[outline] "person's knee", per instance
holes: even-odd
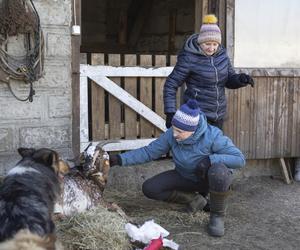
[[[232,182],[232,174],[230,170],[223,164],[219,164],[213,164],[209,169],[208,174],[209,186],[211,191],[222,192],[227,191],[229,188]]]
[[[159,194],[159,193],[156,189],[152,182],[151,183],[151,179],[147,180],[142,184],[142,191],[144,195],[148,198],[153,199],[158,199],[157,195]]]

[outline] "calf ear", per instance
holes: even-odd
[[[59,159],[58,155],[55,151],[48,149],[39,149],[32,156],[35,161],[46,165],[49,166],[53,166],[51,165],[57,164],[57,163]]]
[[[32,156],[35,151],[35,149],[33,148],[18,148],[18,152],[23,158],[25,157]]]

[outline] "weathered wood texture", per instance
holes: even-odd
[[[262,159],[300,156],[300,113],[299,109],[300,105],[300,78],[289,77],[273,78],[259,77],[255,79],[255,88],[248,87],[237,90],[227,90],[228,102],[228,118],[225,123],[224,131],[245,154],[248,159]]]
[[[105,91],[99,86],[92,81],[90,96],[91,100],[90,104],[91,116],[89,120],[92,129],[90,136],[92,141],[120,139],[126,139],[149,138],[158,137],[162,133],[160,129],[156,128],[148,121],[140,116],[130,108],[119,101],[108,93],[108,98],[105,98]],[[115,82],[125,90],[159,115],[164,118],[163,106],[163,87],[166,77],[108,77]],[[153,67],[174,66],[176,62],[176,56],[156,55],[158,56],[146,55],[137,55],[133,54],[117,55],[91,54],[92,65],[100,65],[138,67],[142,66],[146,68]],[[180,89],[177,95],[177,106],[180,106]],[[108,63],[105,62],[105,58],[108,58]],[[108,110],[108,115],[104,112]]]
[[[224,131],[245,154],[248,159],[264,159],[300,156],[300,109],[300,97],[299,93],[300,89],[300,78],[294,77],[255,77],[255,88],[247,87],[236,90],[227,90],[228,106],[228,118],[225,122],[224,127]],[[90,108],[92,111],[92,140],[95,141],[107,139],[123,139],[150,138],[159,136],[160,131],[143,118],[138,118],[135,112],[131,109],[125,106],[123,118],[121,120],[122,106],[119,101],[109,97],[106,102],[102,93],[101,87],[92,85],[92,99]],[[164,118],[163,109],[163,99],[162,94],[165,77],[118,77],[119,81],[124,83],[122,87],[131,94]],[[162,55],[151,57],[147,55],[140,56],[136,55],[125,55],[120,66],[140,66],[140,64],[157,67],[176,64],[176,56],[167,57]],[[111,105],[111,100],[115,101],[116,106],[113,110],[109,108],[109,120],[105,121],[105,111],[107,105]],[[92,59],[98,57],[98,62],[103,62],[100,55],[93,55]],[[180,93],[178,93],[177,100],[177,107],[180,103]],[[92,60],[95,65],[97,60]]]

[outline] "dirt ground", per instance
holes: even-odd
[[[288,185],[280,180],[272,179],[269,177],[249,177],[234,182],[232,195],[228,199],[228,208],[225,223],[226,232],[224,237],[220,238],[215,238],[208,235],[206,230],[209,214],[204,212],[197,212],[194,216],[180,212],[181,206],[150,200],[144,197],[141,193],[139,189],[129,189],[125,188],[121,191],[112,187],[106,188],[105,195],[106,200],[118,203],[125,211],[134,223],[142,224],[147,220],[152,219],[170,232],[169,239],[173,239],[183,249],[192,250],[197,249],[300,249],[300,183],[295,183]]]

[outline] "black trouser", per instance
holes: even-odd
[[[181,176],[176,170],[170,170],[159,174],[147,180],[143,183],[142,190],[145,196],[151,199],[160,200],[166,200],[170,197],[171,193],[175,190],[179,191],[192,192],[198,192],[205,195],[210,191],[220,192],[224,192],[228,190],[231,184],[232,180],[232,174],[230,170],[223,164],[213,164],[208,170],[207,176],[206,174],[204,178],[199,177],[197,182],[194,182]]]

